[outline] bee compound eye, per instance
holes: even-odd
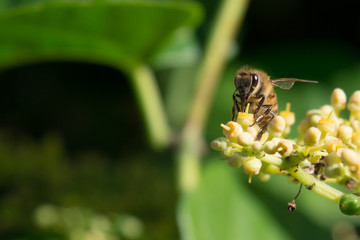
[[[254,85],[255,83],[255,86],[258,82],[258,76],[255,74],[251,74],[251,78]]]

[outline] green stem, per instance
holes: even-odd
[[[213,28],[205,51],[205,55],[199,69],[199,73],[196,79],[199,83],[187,121],[182,133],[182,139],[178,157],[178,176],[179,190],[184,193],[191,191],[197,187],[200,171],[200,153],[203,131],[209,111],[210,106],[223,69],[224,68],[231,44],[236,33],[240,29],[240,25],[245,14],[248,4],[248,0],[224,0]]]
[[[161,95],[157,86],[155,78],[153,73],[149,67],[145,65],[139,65],[133,70],[131,74],[131,78],[133,86],[137,99],[139,105],[142,111],[143,119],[145,122],[146,128],[148,133],[148,137],[151,144],[155,149],[161,149],[165,147],[169,142],[170,130],[164,109],[163,103],[160,97]]]
[[[265,154],[265,156],[258,158],[262,161],[279,167],[289,166],[284,169],[296,179],[300,182],[307,186],[312,186],[311,190],[316,193],[334,202],[339,203],[340,199],[344,193],[332,187],[308,173],[296,164],[298,161],[297,157],[287,160],[290,163],[286,163],[286,160],[282,160],[281,158],[271,155]]]
[[[295,166],[287,168],[288,173],[290,174],[300,182],[307,186],[312,186],[311,190],[316,193],[336,203],[339,203],[341,198],[344,194],[344,193],[332,187],[316,178],[305,171],[300,167],[296,166]]]

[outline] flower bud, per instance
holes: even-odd
[[[233,156],[234,153],[238,152],[238,149],[228,146],[222,153],[224,156],[229,157]]]
[[[249,158],[248,156],[240,155],[239,153],[235,153],[230,157],[228,159],[228,165],[235,168],[240,168],[242,165],[244,161],[245,160]]]
[[[341,162],[341,158],[334,152],[330,152],[325,158],[325,162],[327,166],[330,166],[335,164],[339,164]]]
[[[223,127],[223,134],[231,141],[235,143],[238,135],[239,134],[243,132],[243,130],[240,124],[239,124],[236,122],[230,121],[225,125],[222,124],[221,127]]]
[[[323,112],[321,110],[317,109],[313,109],[306,112],[306,119],[308,119],[312,116],[314,115],[318,115],[322,116],[323,114]]]
[[[258,133],[260,129],[258,125],[253,125],[255,126],[248,127],[245,129],[245,133],[246,132],[250,133],[253,137],[255,139],[257,135],[257,133]]]
[[[277,143],[276,145],[273,141],[269,141],[265,143],[264,146],[264,151],[268,154],[272,154],[276,153],[277,147]]]
[[[338,113],[345,108],[346,102],[346,96],[345,92],[341,89],[339,88],[335,88],[332,93],[331,98],[331,105],[336,111]]]
[[[360,130],[360,122],[357,120],[353,120],[351,123],[351,127],[353,128],[354,132],[356,132]]]
[[[322,117],[319,115],[315,115],[317,114],[313,115],[310,117],[310,123],[312,126],[317,125]]]
[[[243,166],[245,173],[247,173],[249,175],[257,175],[259,172],[262,166],[262,161],[254,157],[253,157],[244,161]]]
[[[325,139],[325,147],[328,153],[333,152],[337,153],[336,152],[338,149],[339,148],[343,146],[342,141],[338,138],[330,136],[327,136]]]
[[[268,182],[270,180],[271,176],[270,174],[261,172],[259,174],[259,180],[264,183]]]
[[[304,134],[305,133],[307,129],[311,127],[311,124],[309,119],[303,119],[298,126],[298,131],[302,134]]]
[[[287,126],[291,126],[292,125],[295,123],[295,114],[292,112],[280,112],[280,116],[282,116],[285,120]]]
[[[319,108],[321,109],[319,109],[321,113],[322,116],[327,118],[330,114],[333,115],[330,113],[334,112],[333,106],[332,108],[330,105],[325,105],[321,107]]]
[[[219,137],[212,141],[210,145],[211,145],[211,148],[217,151],[224,151],[228,146],[227,139],[223,137]]]
[[[248,113],[244,112],[239,112],[237,117],[237,121],[244,129],[246,128],[254,122],[254,119],[253,114]]]
[[[351,149],[346,148],[346,149],[343,150],[342,153],[341,157],[344,163],[350,166],[350,171],[353,172],[357,171],[359,169],[360,165],[360,158],[358,153]]]
[[[321,134],[321,132],[318,128],[314,127],[310,127],[305,133],[304,137],[304,141],[306,145],[313,146],[318,144],[320,140]]]
[[[248,127],[244,130],[247,132],[251,134],[254,138],[255,139],[260,129],[261,128],[257,125],[253,125],[255,126]],[[260,140],[263,144],[266,141],[269,136],[269,134],[267,131],[263,133]]]
[[[263,133],[260,139],[260,141],[262,144],[266,142],[269,137],[269,132],[267,131]]]
[[[277,145],[277,151],[281,156],[286,157],[290,156],[293,150],[293,145],[290,141],[283,139],[282,140],[281,139]]]
[[[321,118],[318,123],[317,126],[322,132],[326,133],[330,133],[334,131],[335,131],[336,127],[336,122],[327,118]]]
[[[262,149],[262,143],[259,141],[254,141],[253,145],[252,146],[254,152],[260,152]]]
[[[353,133],[351,140],[353,144],[357,146],[359,149],[360,147],[360,131],[358,132]]]
[[[355,91],[350,98],[347,106],[348,110],[353,113],[353,112],[357,112],[360,111],[360,91]]]
[[[284,118],[280,116],[276,116],[270,123],[268,127],[269,134],[275,137],[280,137],[283,132],[285,128],[286,123],[285,122]]]
[[[246,132],[242,132],[242,133],[238,135],[237,140],[238,143],[243,146],[249,146],[253,144],[254,142],[254,138],[250,133]]]
[[[341,126],[338,128],[337,137],[341,139],[344,143],[349,141],[350,140],[351,140],[353,133],[353,129],[351,127],[347,126]]]
[[[295,114],[292,112],[290,112],[290,103],[287,103],[286,110],[284,111],[282,111],[278,114],[283,117],[286,123],[286,126],[290,126],[294,124],[295,122]]]
[[[334,164],[325,168],[325,175],[330,178],[334,178],[341,177],[345,174],[345,171],[343,167],[339,164]]]

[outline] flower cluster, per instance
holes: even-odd
[[[227,158],[228,164],[232,167],[238,168],[242,167],[245,173],[249,175],[249,183],[253,175],[258,175],[261,181],[268,181],[272,174],[284,175],[302,183],[308,188],[326,198],[340,204],[340,208],[343,213],[352,215],[360,214],[360,198],[352,194],[346,194],[330,186],[327,182],[335,182],[343,185],[355,192],[360,191],[360,91],[355,91],[347,103],[346,95],[343,90],[336,88],[331,95],[331,105],[327,105],[308,111],[304,120],[301,121],[298,127],[299,135],[297,139],[286,139],[295,120],[295,115],[290,110],[290,104],[288,104],[286,110],[281,112],[272,120],[259,141],[254,140],[260,128],[257,124],[253,126],[253,114],[248,113],[248,105],[246,111],[238,114],[236,121],[231,121],[225,124],[221,124],[224,136],[211,141],[211,147],[215,150],[221,151]],[[340,114],[346,107],[350,113],[349,119],[342,118]],[[353,207],[359,205],[358,209]]]

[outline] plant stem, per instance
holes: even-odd
[[[139,65],[132,71],[131,76],[132,83],[137,100],[142,112],[148,134],[148,137],[151,144],[155,149],[161,149],[165,147],[169,144],[170,132],[170,127],[169,127],[164,108],[163,103],[160,97],[161,95],[157,86],[155,78],[152,71],[148,66],[144,65]]]
[[[334,202],[339,203],[340,199],[344,193],[332,187],[308,173],[300,167],[294,162],[297,165],[290,166],[284,169],[296,179],[300,182],[307,186],[312,186],[311,190],[316,193]],[[280,167],[285,166],[284,162],[281,158],[267,154],[263,157],[259,157],[259,159],[267,163]]]
[[[332,187],[316,178],[305,171],[300,167],[296,166],[294,166],[287,169],[286,169],[290,174],[300,182],[309,187],[310,186],[312,187],[311,190],[316,193],[334,202],[339,204],[340,200],[344,193]]]
[[[196,188],[198,182],[200,170],[200,149],[203,131],[209,111],[210,106],[223,69],[225,65],[231,43],[245,15],[248,4],[248,0],[224,0],[217,17],[208,42],[203,60],[201,63],[197,77],[198,86],[189,115],[182,133],[182,138],[178,158],[178,176],[179,190],[184,193],[189,192]]]

